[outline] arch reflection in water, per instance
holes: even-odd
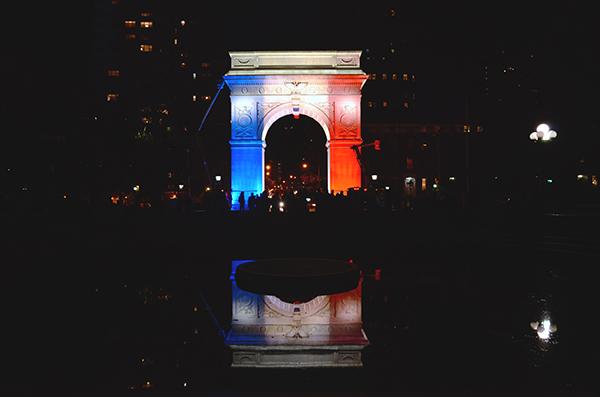
[[[369,343],[362,329],[362,279],[359,273],[351,286],[345,281],[344,272],[332,272],[329,266],[319,274],[303,273],[310,268],[316,269],[314,265],[344,265],[343,270],[351,265],[338,261],[327,261],[307,258],[302,260],[288,259],[254,261],[232,260],[232,323],[225,342],[232,349],[232,367],[362,367],[361,351]],[[270,294],[274,291],[281,292],[283,299]],[[338,289],[341,277],[344,291]],[[248,286],[251,290],[242,290],[241,285]],[[291,299],[285,295],[290,294],[298,297]],[[333,277],[334,273],[340,276]]]

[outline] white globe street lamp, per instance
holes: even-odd
[[[534,141],[542,141],[546,142],[557,137],[557,133],[548,126],[548,124],[543,123],[537,126],[536,131],[532,132],[529,136],[530,139]]]

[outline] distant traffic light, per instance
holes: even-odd
[[[381,140],[377,139],[375,140],[374,141],[374,150],[378,150],[377,151],[381,150],[380,145],[380,141]]]

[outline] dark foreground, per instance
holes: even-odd
[[[599,327],[597,290],[600,249],[597,217],[527,215],[523,214],[418,214],[402,213],[277,216],[241,215],[121,213],[5,216],[3,237],[4,324],[7,352],[3,356],[6,380],[0,387],[1,395],[117,395],[141,392],[162,395],[213,393],[223,395],[305,392],[314,395],[370,395],[387,392],[473,393],[493,392],[571,395],[598,390]],[[280,257],[352,258],[364,273],[363,325],[371,344],[365,351],[363,369],[257,370],[231,369],[221,332],[228,329],[230,303],[229,276],[231,260]],[[543,342],[529,324],[550,317],[559,329]]]

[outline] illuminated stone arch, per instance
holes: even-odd
[[[309,116],[319,123],[325,132],[327,143],[328,191],[333,192],[346,192],[349,188],[362,185],[360,167],[352,146],[361,144],[360,113],[361,89],[368,76],[360,69],[360,51],[297,51],[293,52],[230,52],[231,70],[223,77],[230,90],[231,108],[231,188],[233,209],[240,209],[237,202],[241,191],[245,192],[246,199],[251,193],[260,194],[264,189],[264,153],[266,136],[271,125],[280,118],[291,114]]]

